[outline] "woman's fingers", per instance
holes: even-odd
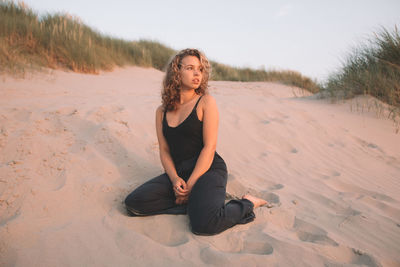
[[[179,181],[178,186],[179,188],[177,189],[180,189],[187,190],[188,186],[187,188],[187,183],[182,179],[183,180]]]
[[[187,191],[189,190],[178,189],[173,190],[175,191],[175,195],[178,196],[187,196],[189,192]]]
[[[188,197],[177,197],[175,203],[179,205],[186,203],[188,201]]]
[[[179,205],[182,204],[183,198],[181,197],[177,197],[175,203]]]
[[[186,196],[188,193],[187,185],[185,181],[183,179],[179,178],[174,184],[174,188],[173,189],[175,193],[176,196]]]
[[[178,186],[175,188],[177,192],[184,193],[188,192],[188,189],[185,189],[179,186]]]
[[[178,177],[173,183],[173,190],[176,198],[175,203],[179,205],[186,203],[187,203],[190,192],[188,185],[182,178]]]
[[[181,178],[177,178],[174,182],[174,184],[173,182],[174,187],[178,187],[187,188],[187,185],[185,181]]]

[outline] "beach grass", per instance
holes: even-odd
[[[313,93],[319,92],[320,86],[316,81],[309,78],[296,71],[288,70],[271,70],[267,71],[263,70],[255,70],[248,68],[243,68],[233,67],[222,64],[216,62],[212,62],[213,76],[214,80],[244,81],[279,81],[284,84],[291,86],[294,86],[306,89]]]
[[[400,34],[396,26],[391,30],[382,27],[378,32],[361,44],[353,49],[344,60],[340,70],[330,75],[325,84],[321,86],[321,94],[336,99],[347,99],[361,95],[369,95],[379,99],[366,108],[370,109],[373,105],[380,114],[382,109],[380,102],[388,104],[387,109],[388,109],[387,116],[395,121],[399,122],[400,116]]]
[[[44,15],[40,17],[29,8],[22,4],[18,4],[8,1],[1,1],[0,18],[1,57],[2,61],[1,68],[17,71],[23,66],[39,66],[53,68],[66,68],[77,72],[96,73],[100,70],[111,70],[115,66],[122,66],[128,64],[143,66],[152,66],[151,47],[144,45],[140,42],[131,42],[116,38],[105,36],[85,25],[78,18],[65,14]]]
[[[40,16],[22,2],[18,4],[8,0],[0,0],[0,72],[19,74],[29,71],[43,68],[62,69],[68,69],[75,72],[90,73],[97,73],[101,70],[111,70],[116,66],[132,65],[146,67],[152,67],[163,71],[168,61],[177,51],[156,41],[145,40],[129,41],[105,35],[87,26],[78,18],[65,13],[47,14]],[[274,81],[302,88],[314,93],[320,91],[317,82],[297,72],[288,70],[274,70],[270,71],[233,67],[211,61],[213,72],[210,80],[251,81]]]

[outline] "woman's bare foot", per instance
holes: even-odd
[[[249,194],[245,195],[242,198],[246,199],[250,201],[254,204],[254,209],[261,206],[268,204],[268,202],[263,199],[255,197],[251,195],[247,195]]]

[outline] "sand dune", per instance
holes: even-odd
[[[48,74],[37,74],[20,81],[6,76],[0,83],[0,266],[171,266],[206,265],[233,266],[400,266],[400,136],[390,120],[377,118],[373,111],[356,112],[349,109],[370,99],[362,98],[334,104],[308,96],[297,88],[266,82],[210,82],[210,93],[216,98],[220,113],[218,151],[229,167],[228,197],[239,197],[248,191],[273,203],[273,208],[262,207],[256,210],[256,220],[249,224],[236,226],[216,236],[194,236],[189,229],[187,216],[162,215],[139,218],[128,217],[123,206],[124,197],[138,185],[162,172],[154,124],[156,107],[160,104],[160,89],[163,73],[153,69],[129,67],[98,75],[87,75],[58,71]]]

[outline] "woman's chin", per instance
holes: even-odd
[[[182,88],[182,90],[187,91],[195,90],[199,88],[200,86],[200,84],[196,85],[194,84],[190,86],[184,86],[186,87]]]

